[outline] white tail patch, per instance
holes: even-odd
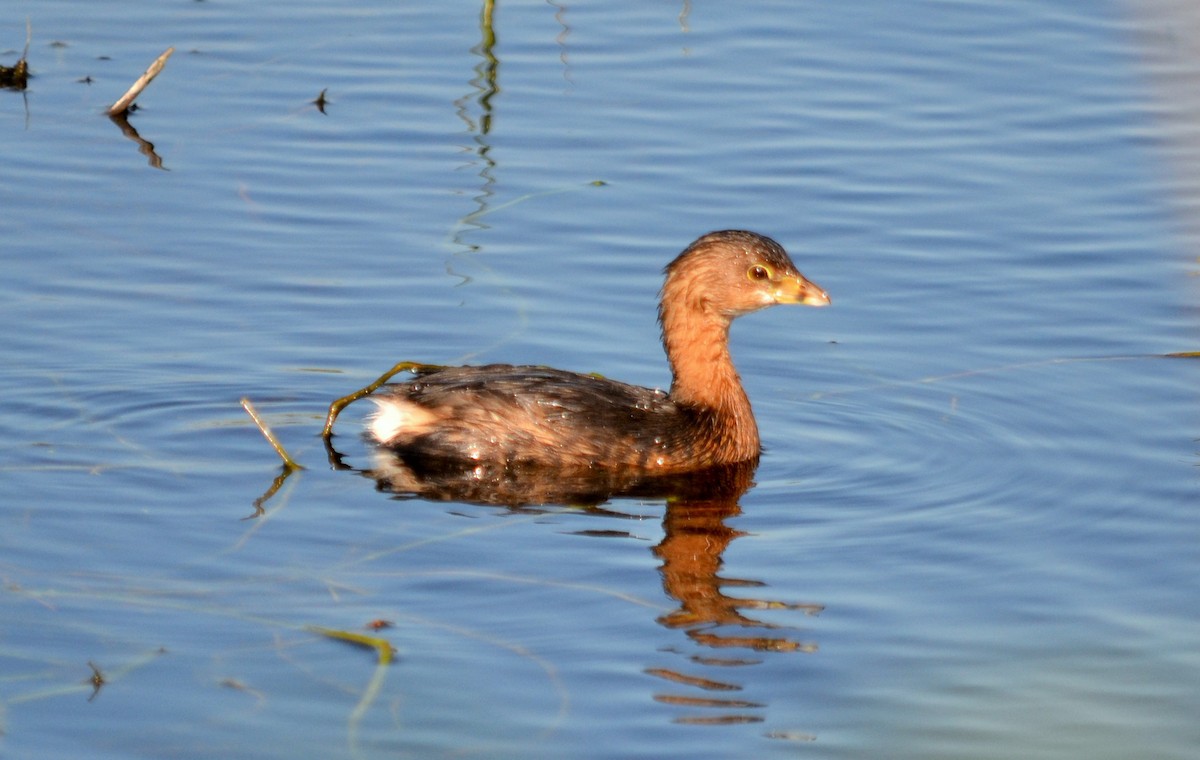
[[[369,397],[379,409],[367,419],[369,434],[378,442],[384,445],[391,445],[402,442],[427,430],[438,418],[436,414],[412,402],[394,397]]]

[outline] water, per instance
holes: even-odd
[[[1198,282],[1191,120],[1200,64],[1185,43],[1198,18],[1169,4],[859,3],[852,6],[500,3],[487,26],[474,3],[264,4],[204,1],[136,8],[110,3],[16,2],[0,21],[0,64],[19,58],[27,15],[34,29],[29,92],[0,92],[0,206],[4,497],[0,501],[0,746],[5,757],[527,757],[1191,757],[1200,739],[1197,517],[1197,362],[1158,355],[1195,349]],[[656,386],[668,382],[652,317],[661,266],[700,232],[742,226],[776,236],[835,300],[831,310],[773,309],[737,323],[733,346],[768,448],[751,489],[734,502],[671,509],[655,498],[617,500],[594,512],[562,507],[527,510],[392,498],[352,471],[329,469],[317,435],[326,405],[401,360],[540,362]],[[163,162],[160,170],[100,112],[169,44],[178,49],[130,121]],[[237,402],[251,397],[305,470],[287,479],[252,518],[279,465]],[[307,628],[357,631],[379,618],[396,663]],[[335,440],[354,468],[371,466],[352,405]],[[93,696],[91,661],[107,680]],[[326,115],[310,102],[327,89]]]

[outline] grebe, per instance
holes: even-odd
[[[368,423],[370,437],[407,461],[419,460],[422,468],[487,466],[617,470],[631,468],[649,473],[676,473],[757,460],[761,450],[757,424],[728,349],[729,327],[734,318],[776,304],[829,305],[827,292],[802,276],[779,243],[759,234],[737,230],[712,232],[697,239],[666,267],[659,311],[662,340],[673,376],[669,393],[602,378],[538,366],[489,365],[440,368],[419,375],[409,382],[386,385],[370,397],[379,407]]]

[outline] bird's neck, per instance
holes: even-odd
[[[758,431],[750,403],[734,366],[729,350],[730,318],[699,309],[687,310],[673,307],[664,299],[665,303],[660,312],[664,345],[673,376],[669,397],[678,405],[699,411],[712,418],[716,433],[727,439],[732,461],[758,457],[760,446]]]

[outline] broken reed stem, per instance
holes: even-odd
[[[175,47],[170,47],[160,55],[119,100],[114,103],[108,110],[109,116],[118,116],[126,113],[134,101],[151,81],[161,72],[167,60],[174,53]]]
[[[285,470],[301,470],[306,469],[293,460],[276,437],[259,415],[248,398],[242,398],[241,403],[243,407],[268,441],[282,459]]]

